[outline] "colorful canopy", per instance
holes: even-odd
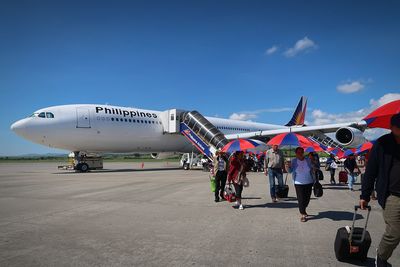
[[[364,153],[368,151],[372,148],[374,143],[375,143],[375,139],[374,141],[370,141],[363,144],[357,147],[356,153],[359,154]]]
[[[333,148],[331,147],[326,150],[327,152],[336,156],[340,158],[342,158],[344,155],[344,151],[339,148]]]
[[[250,139],[243,139],[239,138],[231,141],[222,148],[221,151],[229,153],[232,153],[238,151],[243,151],[248,149],[252,149],[258,146],[260,144]]]
[[[399,113],[400,111],[400,100],[396,100],[396,101],[391,102],[380,107],[375,110],[364,118],[362,119],[367,122],[367,126],[370,128],[383,128],[390,129],[390,120],[393,115]]]
[[[356,151],[356,149],[354,148],[350,149],[347,149],[346,152],[345,150],[343,156],[346,157],[351,156],[349,155],[354,155]]]
[[[306,152],[321,152],[326,150],[327,148],[327,147],[321,144],[315,143],[313,143],[313,145],[306,148],[305,151]]]
[[[271,139],[267,144],[269,145],[290,146],[299,146],[304,148],[308,147],[312,147],[315,143],[309,139],[301,135],[293,133],[284,133],[276,136]]]

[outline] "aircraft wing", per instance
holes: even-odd
[[[245,133],[229,134],[224,136],[229,140],[239,138],[243,138],[266,137],[272,137],[279,134],[284,133],[290,133],[288,132],[298,133],[304,135],[309,135],[318,133],[319,134],[332,133],[343,127],[352,127],[364,131],[367,127],[366,121],[359,121],[361,122],[345,123],[333,124],[310,126],[299,126],[280,128],[282,129],[266,130]]]

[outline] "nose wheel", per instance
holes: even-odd
[[[75,166],[74,169],[79,172],[85,172],[89,171],[89,165],[86,163],[81,161],[85,160],[84,159],[84,157],[81,153],[80,155],[80,151],[74,151],[74,162]]]

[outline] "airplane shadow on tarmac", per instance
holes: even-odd
[[[171,167],[167,167],[169,168],[160,168],[142,169],[111,169],[95,170],[91,170],[86,173],[112,173],[131,172],[137,172],[156,171],[177,170],[179,170],[183,168],[175,167],[177,168]],[[52,174],[85,174],[85,173],[70,171],[66,171],[64,172],[57,172]]]

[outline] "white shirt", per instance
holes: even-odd
[[[311,171],[309,166],[308,165],[306,160],[301,160],[297,159],[296,177],[295,184],[308,184],[313,183],[313,179],[312,179],[310,171]]]

